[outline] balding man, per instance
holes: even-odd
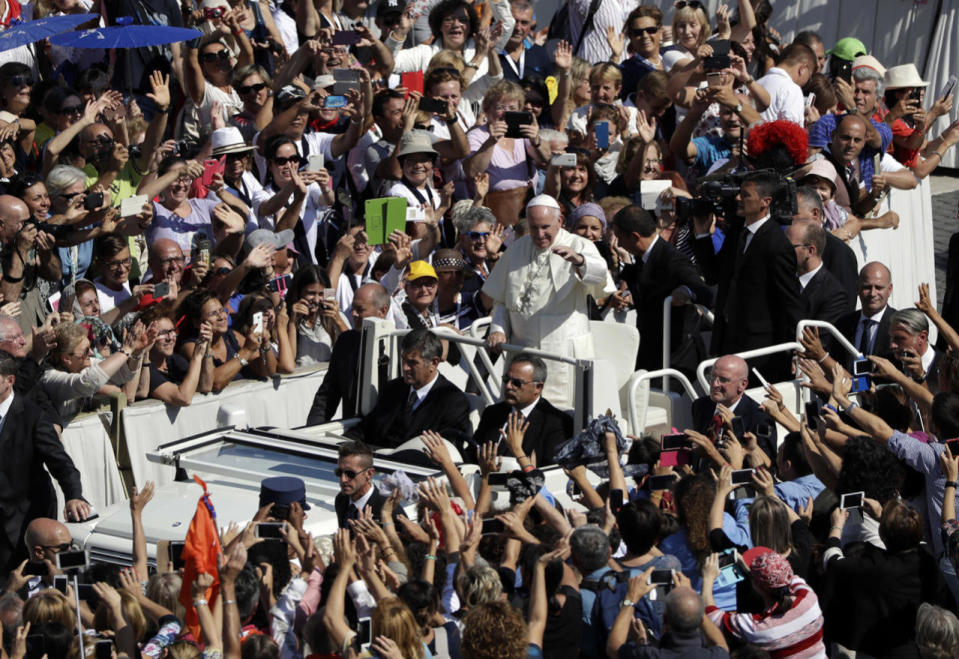
[[[855,253],[843,240],[826,230],[826,247],[821,255],[824,267],[837,279],[846,295],[846,306],[843,313],[855,310],[856,292],[859,269]],[[823,226],[826,219],[824,207],[816,189],[810,186],[802,186],[797,189],[797,213],[793,216],[793,220],[813,220]]]
[[[358,415],[356,392],[356,363],[361,347],[361,332],[363,319],[368,318],[386,319],[389,315],[391,299],[385,288],[380,283],[369,283],[357,288],[351,304],[351,313],[354,329],[348,330],[340,334],[333,348],[328,367],[322,383],[316,393],[306,421],[306,425],[316,425],[332,420],[341,402],[343,406],[342,418],[352,418]]]
[[[56,425],[61,425],[57,414],[44,388],[38,385],[45,367],[44,360],[51,349],[57,344],[52,326],[48,324],[33,327],[31,341],[27,340],[16,319],[0,313],[0,351],[17,360],[18,366],[13,390],[19,395],[24,396],[41,407],[49,420]]]
[[[548,351],[570,358],[588,358],[594,354],[589,327],[587,298],[590,294],[597,299],[616,292],[605,262],[591,241],[562,229],[560,205],[549,195],[539,195],[529,202],[526,210],[529,232],[510,246],[488,277],[482,290],[494,303],[488,342],[494,348],[505,342]],[[550,380],[542,393],[561,409],[570,407],[574,401],[573,376],[567,364],[550,364]]]
[[[0,269],[0,292],[6,302],[21,301],[21,311],[18,322],[24,332],[29,332],[32,327],[43,323],[46,309],[37,284],[40,278],[53,282],[59,282],[61,278],[61,265],[53,236],[38,229],[35,223],[28,223],[32,213],[23,201],[11,195],[1,195],[0,200]]]
[[[801,296],[806,307],[804,318],[829,322],[834,324],[846,310],[846,295],[839,281],[824,267],[822,256],[826,243],[826,233],[821,224],[811,220],[795,220],[786,230],[786,235],[796,252],[797,274],[801,289]]]
[[[66,499],[66,519],[84,520],[90,513],[89,504],[83,499],[80,475],[51,424],[44,416],[40,408],[22,396],[16,395],[13,388],[18,363],[11,357],[0,352],[0,452],[3,456],[0,466],[0,517],[3,521],[3,531],[0,535],[0,564],[11,570],[23,559],[21,540],[30,521],[38,517],[55,517],[57,499],[50,477],[55,477]]]
[[[704,621],[705,606],[698,593],[686,585],[674,587],[665,598],[663,617],[663,633],[657,646],[651,645],[638,645],[631,641],[621,647],[618,656],[625,659],[725,659],[730,656],[723,640],[723,645],[706,645],[702,628]],[[716,631],[708,638],[718,640],[722,638],[722,634]]]
[[[28,555],[28,561],[35,563],[43,563],[48,560],[54,567],[56,563],[56,556],[62,551],[69,551],[73,542],[72,536],[67,526],[55,519],[42,517],[33,520],[28,524],[24,534],[24,542]]]
[[[731,430],[731,424],[724,420],[727,410],[735,417],[742,417],[745,432],[756,434],[759,424],[768,424],[772,427],[770,437],[757,437],[757,445],[774,462],[777,443],[775,426],[756,401],[745,394],[749,377],[748,365],[742,358],[735,355],[727,355],[719,358],[714,364],[709,377],[710,387],[708,395],[695,400],[692,405],[693,429],[710,437],[718,436],[722,425]],[[745,440],[741,437],[736,437],[741,442]]]
[[[154,284],[166,281],[180,285],[183,277],[185,258],[181,248],[176,242],[168,238],[157,238],[150,246],[148,257],[148,263]]]

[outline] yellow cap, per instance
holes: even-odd
[[[411,262],[409,269],[409,273],[408,280],[411,281],[426,277],[430,277],[434,279],[438,279],[436,272],[432,265],[426,261],[422,260]]]

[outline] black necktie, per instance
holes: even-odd
[[[406,407],[408,412],[412,412],[414,406],[418,399],[417,391],[412,389],[408,397]]]

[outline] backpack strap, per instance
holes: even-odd
[[[592,0],[587,14],[583,23],[580,35],[578,36],[576,44],[573,50],[573,55],[578,55],[580,49],[584,39],[588,28],[591,27],[593,18],[598,9],[601,0]]]

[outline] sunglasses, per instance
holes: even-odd
[[[228,61],[230,57],[229,50],[223,49],[216,52],[208,52],[204,53],[200,56],[200,60],[203,62]]]
[[[78,115],[82,114],[83,108],[81,105],[74,105],[72,106],[63,107],[59,110],[59,114],[66,115]]]
[[[471,240],[476,241],[481,240],[485,240],[490,234],[490,232],[469,231],[467,234]]]
[[[348,469],[336,468],[334,471],[335,477],[339,478],[345,475],[349,480],[353,480],[362,472],[358,472]]]
[[[274,163],[280,166],[290,163],[297,165],[303,162],[302,158],[298,155],[294,155],[289,157],[280,157],[278,156],[273,158]]]
[[[257,83],[252,85],[246,85],[237,87],[238,94],[245,95],[251,92],[258,92],[268,87],[267,83]]]
[[[49,546],[45,545],[41,546],[45,549],[53,550],[57,553],[64,552],[71,550],[73,546],[73,541],[57,545],[53,545]]]
[[[232,272],[232,268],[228,267],[220,267],[215,271],[214,275],[224,276]]]
[[[14,76],[7,80],[6,84],[13,87],[34,86],[34,81],[31,77],[25,76]]]
[[[635,28],[630,31],[630,37],[638,37],[645,33],[646,34],[651,35],[655,34],[660,31],[661,27],[659,26],[649,26],[651,27],[639,28]]]
[[[502,378],[503,386],[511,384],[514,388],[519,388],[527,384],[538,383],[538,381],[532,380],[528,382],[520,379],[504,375]]]
[[[696,0],[678,0],[674,5],[676,9],[681,9],[687,7],[691,7],[689,8],[704,10],[704,6],[703,3]]]

